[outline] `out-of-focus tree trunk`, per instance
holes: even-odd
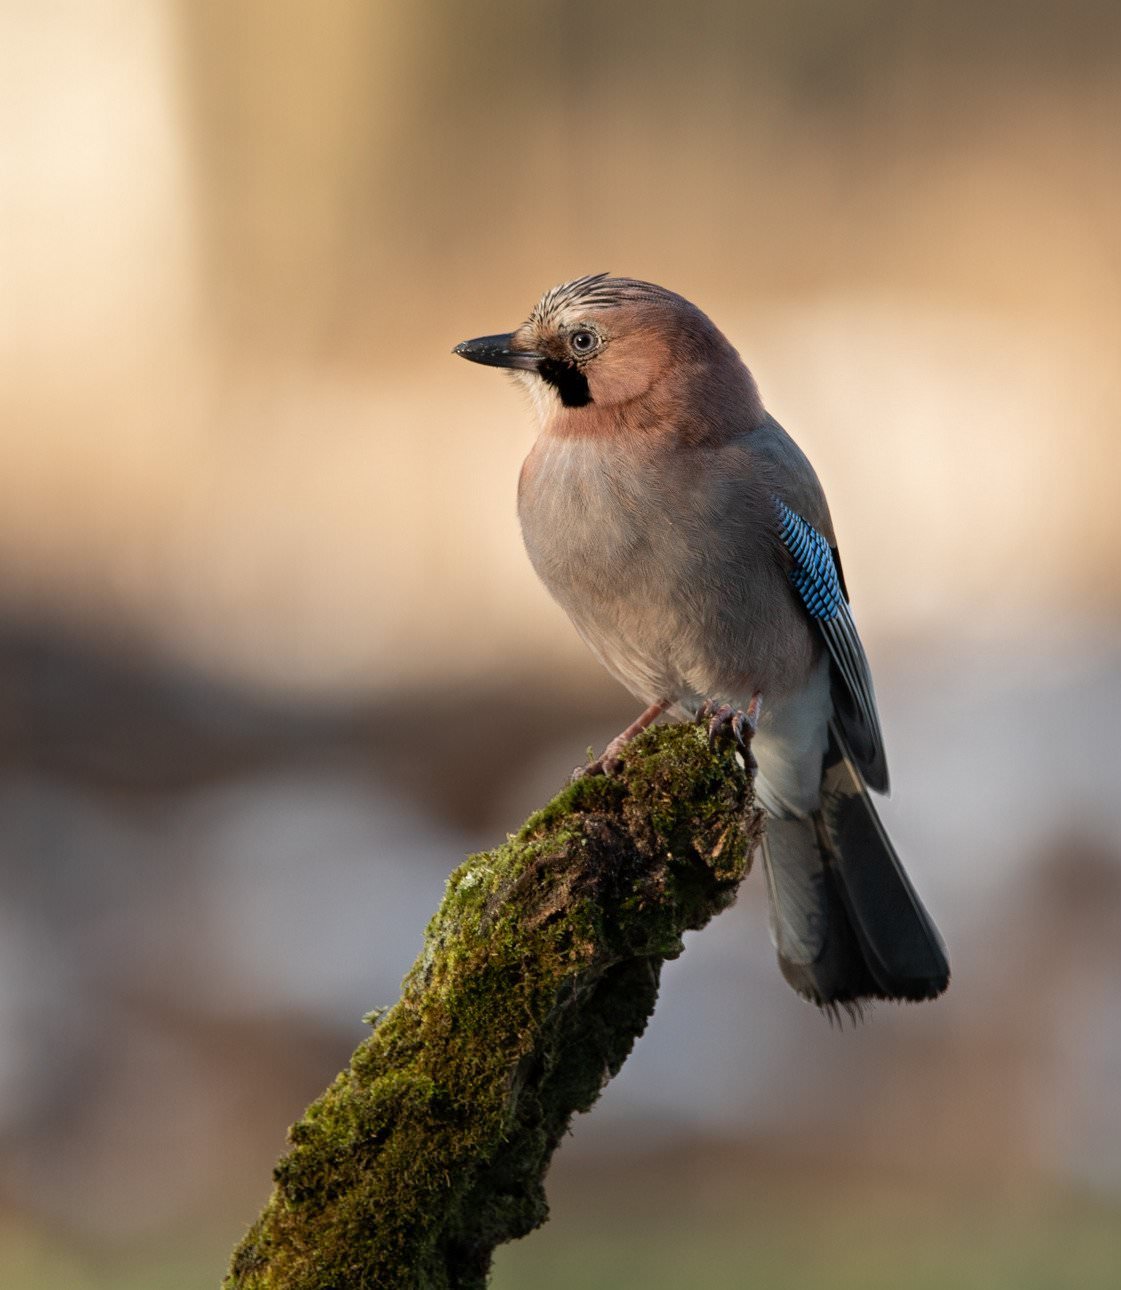
[[[627,1056],[654,1009],[662,962],[681,953],[684,930],[700,928],[733,900],[763,826],[740,758],[728,750],[711,753],[701,727],[684,725],[651,730],[629,746],[620,775],[582,779],[564,790],[504,845],[471,858],[454,873],[399,1002],[381,1018],[345,1070],[290,1131],[291,1149],[276,1168],[274,1193],[233,1257],[226,1290],[356,1290],[360,1287],[483,1287],[495,1245],[529,1233],[548,1217],[543,1183],[549,1161],[574,1112],[588,1110]]]

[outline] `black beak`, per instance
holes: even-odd
[[[465,341],[457,345],[452,352],[471,361],[485,365],[514,369],[536,371],[543,355],[530,351],[512,349],[513,333],[507,333],[482,337]]]

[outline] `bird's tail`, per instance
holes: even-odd
[[[822,807],[806,818],[768,818],[762,851],[770,902],[771,928],[783,974],[796,991],[824,1008],[859,1011],[862,999],[921,1000],[938,996],[949,983],[949,966],[943,941],[911,884],[883,828],[859,776],[848,759],[839,732],[832,728],[823,768]]]

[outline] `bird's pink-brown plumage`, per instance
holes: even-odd
[[[867,997],[924,998],[942,990],[949,976],[940,939],[908,881],[865,793],[860,770],[885,788],[886,771],[868,667],[847,610],[823,633],[792,585],[795,557],[776,520],[776,504],[785,506],[835,555],[836,541],[823,490],[807,458],[763,406],[755,381],[728,340],[701,311],[681,297],[651,284],[599,275],[552,289],[517,331],[460,345],[463,356],[510,369],[531,396],[540,432],[520,474],[519,513],[527,550],[540,577],[603,664],[650,709],[692,718],[706,701],[743,709],[763,695],[762,715],[752,746],[758,763],[757,796],[772,817],[764,856],[780,963],[791,984],[819,1004],[852,1006]]]

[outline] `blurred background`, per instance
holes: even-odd
[[[956,980],[939,1004],[876,1011],[862,1027],[837,1031],[787,989],[772,962],[760,875],[666,973],[657,1016],[624,1071],[560,1150],[552,1175],[553,1221],[497,1257],[495,1287],[1114,1287],[1121,1276],[1121,506],[1121,8],[1109,2],[726,0],[721,3],[201,0],[0,0],[0,1284],[22,1290],[170,1290],[217,1283],[231,1249],[266,1197],[286,1129],[363,1039],[362,1013],[392,1002],[452,867],[517,824],[635,712],[537,584],[519,542],[513,491],[531,433],[527,408],[505,380],[449,356],[457,340],[515,326],[552,283],[601,269],[660,281],[701,304],[742,350],[771,408],[807,450],[829,490],[857,615],[875,667],[895,790],[883,813],[950,945]]]

